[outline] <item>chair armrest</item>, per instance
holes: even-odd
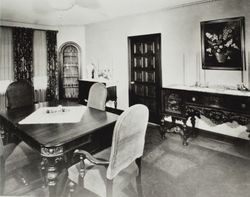
[[[77,154],[82,155],[92,163],[96,165],[102,165],[106,166],[109,165],[109,161],[103,160],[99,160],[101,159],[96,158],[88,152],[83,150],[76,149],[74,152],[74,154]]]

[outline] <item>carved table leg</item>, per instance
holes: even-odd
[[[42,157],[40,165],[41,165],[41,174],[43,181],[43,186],[41,187],[45,188],[47,185],[46,169],[47,162],[48,162],[47,158],[43,157]]]
[[[44,176],[44,181],[45,185],[49,187],[49,197],[56,197],[60,195],[61,191],[58,191],[63,188],[58,189],[56,184],[61,182],[58,176],[60,172],[62,172],[63,167],[65,167],[65,165],[61,165],[66,161],[64,158],[64,156],[63,147],[59,146],[57,147],[48,147],[50,148],[45,147],[41,147],[41,158],[42,156],[41,165],[41,171],[43,178]]]
[[[49,189],[49,197],[55,197],[57,196],[56,191],[57,175],[58,175],[57,168],[54,166],[49,166],[47,172],[48,185]]]

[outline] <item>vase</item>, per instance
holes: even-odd
[[[220,63],[224,63],[227,59],[227,55],[224,53],[215,53],[215,56],[218,62]]]

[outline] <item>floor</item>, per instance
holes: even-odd
[[[162,140],[159,134],[158,128],[150,125],[147,131],[145,149],[142,164],[142,186],[144,197],[225,197],[248,197],[250,189],[250,144],[248,141],[239,143],[232,143],[216,140],[200,135],[193,139],[189,139],[189,146],[183,146],[179,135],[169,134],[167,139]],[[7,182],[8,194],[16,195],[35,196],[47,196],[47,189],[42,188],[37,169],[27,168],[28,174],[32,175],[31,181],[35,186],[36,189],[29,189],[24,190],[28,187],[17,182],[15,176],[9,176]],[[136,197],[136,192],[133,182],[120,193],[118,197]]]

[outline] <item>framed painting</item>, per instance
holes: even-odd
[[[232,70],[241,70],[245,69],[245,48],[244,44],[245,40],[244,35],[244,17],[237,17],[235,18],[231,18],[223,19],[208,21],[201,22],[201,44],[202,66],[203,69],[211,69]]]

